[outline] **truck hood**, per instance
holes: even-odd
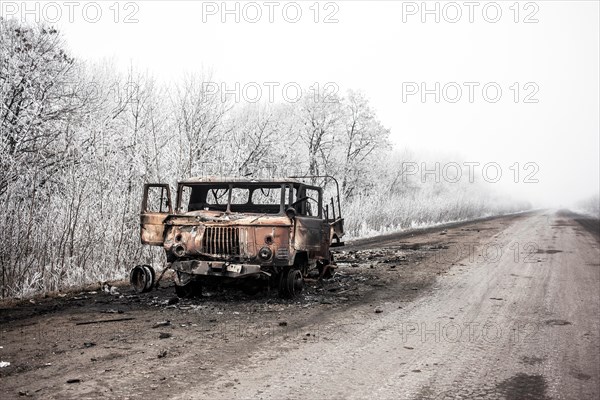
[[[216,211],[203,211],[195,211],[179,214],[171,214],[165,220],[165,225],[190,225],[207,224],[244,225],[268,225],[291,226],[292,222],[290,218],[285,215],[280,215],[253,213],[227,213]]]

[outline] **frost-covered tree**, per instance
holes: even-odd
[[[294,104],[236,104],[217,90],[210,75],[191,74],[169,85],[154,80],[151,76],[132,67],[122,74],[110,63],[94,65],[72,57],[60,32],[44,24],[27,25],[0,17],[0,253],[2,297],[59,289],[74,284],[124,277],[133,264],[150,263],[161,268],[165,253],[141,246],[139,239],[139,208],[143,182],[163,182],[172,184],[185,177],[208,174],[262,177],[298,175],[333,175],[340,181],[346,227],[353,236],[436,222],[478,216],[507,209],[506,205],[476,186],[424,184],[416,179],[406,179],[401,170],[402,161],[418,162],[415,154],[389,152],[388,132],[363,94],[350,91],[346,96],[310,93]],[[325,186],[327,200],[333,193],[333,186]],[[328,183],[320,179],[311,179],[311,183]]]
[[[367,189],[371,186],[369,182],[375,177],[371,174],[375,156],[379,155],[382,151],[387,150],[390,131],[381,124],[365,96],[359,92],[349,91],[343,105],[343,131],[341,143],[342,148],[340,152],[342,156],[341,183],[343,195],[348,199],[361,187]]]
[[[2,100],[0,104],[0,167],[3,171],[0,180],[0,194],[6,192],[10,184],[18,180],[34,189],[51,181],[65,166],[78,158],[78,154],[69,151],[73,140],[73,127],[87,103],[88,95],[78,77],[78,69],[73,59],[66,50],[63,38],[57,30],[45,25],[25,26],[11,20],[0,19],[0,83],[2,91]]]

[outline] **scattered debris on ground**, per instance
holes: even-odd
[[[3,349],[0,377],[9,392],[14,395],[21,391],[44,397],[72,397],[75,392],[84,396],[97,390],[96,382],[111,390],[102,394],[110,398],[124,398],[131,392],[161,394],[167,397],[180,386],[187,387],[191,376],[207,379],[218,378],[215,366],[238,362],[266,342],[284,351],[292,346],[325,340],[331,341],[347,328],[336,325],[336,316],[343,312],[355,315],[357,319],[373,318],[373,314],[387,315],[390,301],[403,304],[425,294],[439,276],[446,273],[453,265],[449,262],[436,262],[432,256],[447,249],[458,236],[470,241],[481,240],[491,236],[496,231],[465,231],[460,228],[448,229],[442,237],[437,230],[427,235],[400,238],[386,243],[352,243],[336,252],[334,256],[337,267],[329,279],[320,279],[317,273],[307,276],[303,291],[294,299],[279,298],[277,288],[265,286],[251,295],[238,288],[216,286],[207,288],[196,298],[176,298],[172,278],[168,271],[156,289],[146,293],[137,293],[124,282],[104,282],[86,290],[66,292],[0,306],[0,324]],[[181,371],[180,365],[194,365],[193,369]],[[147,380],[151,375],[149,371],[156,375],[149,386]],[[168,379],[170,388],[159,382]],[[66,389],[65,382],[77,384]],[[561,325],[553,321],[548,324]]]

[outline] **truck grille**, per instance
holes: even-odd
[[[240,245],[239,228],[229,227],[206,227],[202,241],[202,253],[217,255],[240,255]]]

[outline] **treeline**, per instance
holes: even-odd
[[[69,285],[124,277],[132,265],[142,262],[162,263],[162,253],[139,245],[139,209],[143,182],[166,182],[174,185],[180,178],[213,174],[239,176],[335,175],[340,183],[349,232],[353,236],[384,230],[401,229],[412,225],[467,218],[508,209],[472,185],[468,192],[456,186],[398,182],[402,156],[392,151],[388,139],[390,131],[383,126],[364,94],[350,91],[342,95],[308,93],[295,103],[241,104],[205,85],[212,77],[201,74],[186,76],[173,85],[166,85],[133,68],[123,75],[109,65],[91,65],[72,56],[60,32],[46,25],[25,25],[0,18],[0,83],[3,91],[0,112],[0,262],[2,266],[2,296],[19,296],[34,292],[58,290]]]
[[[600,194],[596,194],[578,202],[575,207],[575,210],[584,214],[591,216],[595,218],[600,218]]]

